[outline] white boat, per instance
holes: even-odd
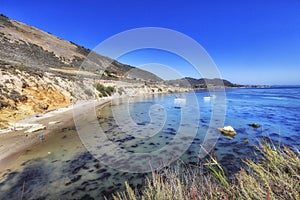
[[[186,101],[186,98],[178,97],[177,96],[174,100],[174,107],[176,108],[180,108],[185,105]]]
[[[206,101],[210,101],[211,100],[211,96],[206,96],[202,98],[204,99],[202,100]]]
[[[209,95],[211,96],[207,96],[203,97],[203,100],[206,101],[210,101],[211,99],[215,99],[216,97],[216,95]]]
[[[174,102],[186,102],[186,99],[185,98],[177,97],[174,99]]]

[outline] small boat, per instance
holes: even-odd
[[[210,96],[207,96],[203,97],[203,100],[206,101],[210,101],[211,99],[211,97]]]
[[[180,97],[176,97],[174,100],[174,102],[185,102],[187,100],[184,98]]]
[[[183,106],[184,106],[186,102],[186,98],[180,97],[175,97],[174,102],[174,108],[178,108],[179,109]]]
[[[211,99],[215,99],[216,97],[216,95],[211,95],[209,96],[204,96],[203,99],[205,101],[210,101]]]

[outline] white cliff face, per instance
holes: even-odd
[[[16,67],[9,64],[2,64],[0,70],[0,122],[0,126],[6,127],[8,122],[17,121],[26,117],[34,115],[36,113],[41,113],[67,106],[78,100],[84,100],[99,99],[101,96],[100,92],[95,89],[95,84],[98,83],[106,87],[111,86],[115,91],[107,96],[134,96],[141,95],[188,91],[188,89],[160,84],[147,84],[139,82],[135,83],[130,83],[122,81],[104,80],[100,80],[98,76],[90,74],[83,78],[79,78],[74,71],[70,72],[62,72],[52,71],[47,72],[37,71],[32,72],[20,67]],[[82,74],[86,74],[83,70]]]

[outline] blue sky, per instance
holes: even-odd
[[[189,1],[177,0],[145,0],[141,1],[125,0],[94,0],[88,1],[78,0],[74,1],[60,0],[43,1],[39,0],[1,0],[0,7],[0,12],[9,17],[44,30],[65,39],[92,49],[102,41],[116,34],[129,29],[143,27],[162,27],[176,30],[191,37],[204,47],[217,65],[222,77],[236,83],[245,84],[300,84],[300,0],[252,0],[234,1],[228,0],[220,1],[212,0],[208,1],[194,0]],[[170,65],[184,76],[200,77],[192,68],[181,61],[158,51],[135,52],[124,56],[119,60],[132,65],[139,65],[154,62]]]

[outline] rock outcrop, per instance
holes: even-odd
[[[125,95],[132,96],[154,93],[153,94],[173,92],[184,92],[189,90],[183,88],[154,83],[131,82],[111,80],[103,80],[99,79],[99,76],[89,74],[88,76],[78,77],[74,76],[73,72],[61,71],[46,72],[36,69],[34,72],[29,69],[0,61],[0,129],[8,127],[8,122],[14,122],[37,113],[41,113],[67,106],[76,101],[81,100],[99,99],[104,95],[99,91],[96,90],[96,83],[104,86],[112,88],[111,92],[106,96],[127,96]]]
[[[236,135],[236,131],[232,128],[234,127],[228,126],[224,126],[226,127],[216,129],[219,131],[224,135],[232,137]]]
[[[260,127],[260,125],[255,123],[251,123],[253,124],[248,124],[248,126],[250,126],[256,129]]]

